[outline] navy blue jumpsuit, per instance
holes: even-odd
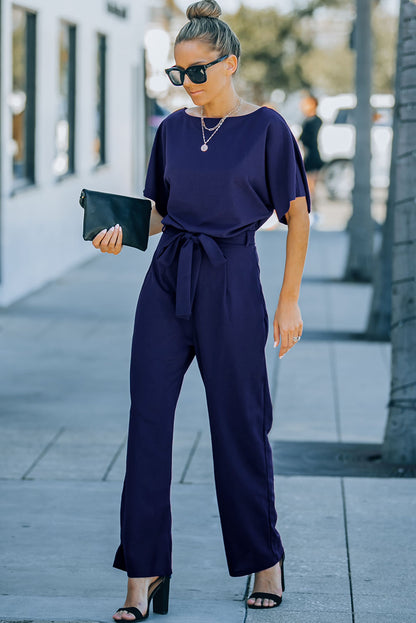
[[[285,214],[296,196],[305,196],[310,212],[310,198],[302,157],[295,139],[283,117],[272,108],[263,107],[243,116],[229,117],[209,142],[207,151],[201,152],[202,136],[200,119],[180,109],[168,115],[158,127],[153,145],[143,195],[156,201],[157,210],[163,215],[163,230],[139,294],[132,341],[130,375],[131,402],[125,476],[121,499],[121,540],[112,566],[126,571],[129,577],[163,576],[172,574],[172,550],[170,497],[174,414],[184,375],[195,355],[205,388],[209,418],[217,499],[228,570],[231,576],[242,576],[271,567],[282,557],[284,550],[276,526],[272,456],[268,435],[272,425],[272,407],[266,367],[265,348],[268,332],[268,317],[260,279],[259,260],[255,243],[255,231],[276,211],[279,221],[286,223]],[[211,128],[220,119],[208,118],[205,123]]]

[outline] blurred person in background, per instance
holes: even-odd
[[[317,115],[318,100],[313,94],[309,93],[301,99],[300,105],[301,110],[305,118],[302,125],[302,131],[299,140],[302,144],[304,149],[304,163],[307,176],[312,204],[311,223],[315,223],[319,220],[319,216],[314,205],[316,183],[319,176],[319,172],[324,164],[321,158],[318,145],[318,136],[322,123],[322,119]]]
[[[187,10],[188,21],[180,30],[174,42],[175,65],[165,70],[173,85],[184,88],[196,106],[176,110],[162,120],[156,131],[143,192],[152,202],[149,236],[162,232],[140,292],[134,324],[130,376],[131,402],[126,467],[121,503],[121,539],[112,566],[128,573],[126,603],[113,614],[114,620],[137,621],[147,618],[152,598],[154,612],[166,615],[172,566],[172,547],[170,495],[174,414],[184,375],[195,355],[206,391],[213,456],[216,492],[229,575],[233,576],[255,574],[254,591],[246,600],[249,608],[270,608],[280,605],[284,588],[284,549],[276,524],[272,451],[268,437],[272,424],[272,404],[267,375],[265,347],[268,336],[268,315],[260,279],[259,260],[254,233],[274,213],[288,226],[284,275],[273,323],[275,347],[281,342],[280,359],[301,339],[303,324],[298,301],[308,242],[310,201],[307,179],[299,146],[283,116],[271,108],[246,102],[236,92],[233,80],[240,59],[240,41],[221,17],[221,7],[213,0],[204,0],[191,4]],[[100,251],[118,254],[122,246],[122,230],[117,226],[99,233],[92,242]]]

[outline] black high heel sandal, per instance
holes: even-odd
[[[261,609],[272,608],[276,607],[280,605],[282,601],[282,597],[276,594],[266,592],[256,591],[251,594],[247,599],[253,598],[257,598],[268,599],[272,600],[276,602],[273,606],[266,606],[262,605],[260,606],[253,604],[247,604],[247,608],[257,609]],[[282,557],[279,562],[281,567],[281,575],[282,593],[285,589],[284,574],[284,564],[285,554],[283,553]]]
[[[157,614],[168,614],[168,609],[170,580],[171,576],[162,576],[162,582],[159,577],[149,585],[147,610],[144,616],[137,607],[124,607],[120,608],[115,612],[126,612],[131,613],[136,617],[133,619],[121,619],[125,621],[131,621],[132,623],[146,619],[149,615],[151,601],[153,600],[153,612]],[[152,589],[155,584],[156,586]]]

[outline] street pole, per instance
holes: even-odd
[[[371,216],[371,133],[372,117],[370,101],[372,86],[372,48],[371,25],[371,10],[372,0],[356,0],[356,22],[355,37],[356,59],[356,86],[357,104],[355,112],[356,147],[354,161],[354,168],[355,182],[352,196],[353,200],[353,213],[348,225],[350,238],[349,251],[344,278],[347,280],[369,282],[372,278],[373,266],[373,224]]]

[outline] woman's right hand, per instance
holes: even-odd
[[[96,248],[103,252],[111,253],[116,255],[120,253],[122,246],[122,230],[121,225],[117,224],[108,230],[105,229],[100,232],[93,238],[92,243]]]

